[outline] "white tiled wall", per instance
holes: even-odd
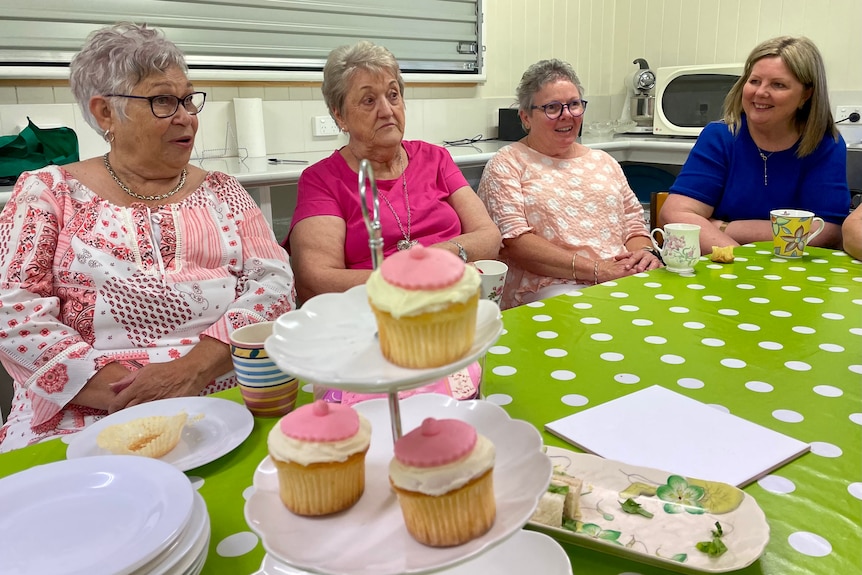
[[[408,101],[406,119],[406,139],[421,139],[437,143],[482,135],[487,139],[496,135],[497,108],[508,106],[510,99],[457,98]],[[263,108],[267,154],[285,154],[293,152],[334,150],[347,142],[346,136],[330,137],[315,137],[311,135],[312,117],[327,114],[322,100],[303,100],[299,101],[265,101]],[[38,127],[69,126],[78,134],[81,159],[103,154],[108,148],[101,136],[86,124],[76,104],[20,104],[16,105],[0,105],[0,134],[16,134],[27,122],[28,115]],[[232,101],[208,102],[201,113],[194,157],[235,156],[237,151]]]
[[[488,138],[496,136],[497,109],[513,103],[515,87],[524,69],[539,59],[555,57],[571,62],[580,75],[590,101],[589,120],[618,119],[625,97],[623,80],[636,69],[631,60],[645,58],[653,68],[689,64],[742,61],[757,42],[780,34],[805,35],[816,41],[826,60],[828,81],[833,105],[862,105],[862,36],[857,29],[862,19],[862,0],[484,0],[486,82],[478,86],[407,86],[407,138],[437,142],[467,138],[480,134]],[[237,87],[209,87],[198,81],[197,88],[208,92],[208,100],[202,116],[198,144],[199,150],[224,148],[228,123],[232,118],[233,97],[259,97],[265,100],[267,153],[334,149],[344,143],[346,138],[312,138],[311,117],[326,114],[319,87],[312,85],[276,85]],[[101,153],[105,148],[98,135],[82,123],[73,106],[53,106],[73,102],[68,87],[39,86],[0,86],[0,134],[12,134],[28,112],[37,124],[74,121],[81,141],[82,157],[87,152]]]
[[[102,154],[108,151],[108,147],[100,135],[87,125],[83,118],[77,104],[60,104],[0,105],[0,134],[16,134],[26,125],[28,116],[38,126],[42,128],[65,126],[72,128],[78,137],[80,155],[82,159]],[[44,91],[52,88],[39,88]]]
[[[862,19],[862,2],[854,0],[485,0],[487,80],[479,92],[482,97],[511,95],[525,67],[539,59],[554,57],[569,61],[576,68],[589,96],[612,96],[624,94],[623,79],[637,68],[631,62],[637,57],[645,58],[652,67],[713,63],[743,62],[752,48],[760,41],[779,35],[806,35],[818,45],[826,60],[829,89],[837,92],[862,91],[862,34],[857,30]]]

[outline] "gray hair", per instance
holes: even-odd
[[[533,103],[533,98],[546,84],[559,80],[566,80],[575,85],[582,100],[584,96],[584,89],[576,73],[570,63],[556,59],[550,59],[537,62],[528,67],[522,76],[516,92],[520,111],[529,114]]]
[[[98,132],[103,131],[89,109],[89,101],[93,96],[109,94],[129,94],[144,79],[155,74],[162,74],[171,68],[177,67],[187,74],[188,68],[183,53],[157,29],[131,23],[120,23],[115,25],[99,29],[89,35],[82,49],[75,55],[70,64],[70,87],[87,123]],[[112,109],[124,118],[126,98],[117,98],[111,102]]]
[[[351,46],[347,45],[338,47],[331,51],[327,59],[323,72],[324,79],[321,88],[325,103],[331,115],[335,120],[334,110],[344,117],[344,105],[353,75],[360,69],[373,73],[390,72],[395,76],[402,96],[404,92],[404,84],[399,65],[393,54],[385,47],[376,45],[368,41],[361,41]]]

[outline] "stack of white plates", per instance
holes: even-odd
[[[197,575],[202,569],[208,550],[210,523],[205,503],[182,472],[162,461],[134,456],[95,456],[38,466],[0,480],[0,555],[5,575],[31,575],[50,573],[80,574],[109,573],[120,575],[159,574]]]

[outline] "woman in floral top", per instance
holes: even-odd
[[[529,67],[523,76],[517,90],[520,117],[527,134],[522,140],[501,149],[488,163],[483,173],[478,192],[502,233],[503,245],[500,255],[509,267],[501,304],[503,309],[560,294],[567,291],[660,267],[661,261],[652,250],[641,206],[628,184],[618,163],[606,153],[583,146],[577,140],[587,102],[582,98],[583,90],[572,66],[558,60],[543,60]]]
[[[51,166],[21,175],[0,218],[0,360],[15,382],[12,410],[0,433],[0,452],[17,448],[47,437],[76,432],[108,413],[160,398],[206,394],[235,385],[228,342],[231,331],[243,325],[272,319],[293,308],[293,278],[286,256],[252,198],[233,177],[188,165],[206,94],[193,90],[182,53],[155,29],[127,24],[96,31],[70,65],[71,87],[88,123],[111,145],[109,154],[60,167]]]

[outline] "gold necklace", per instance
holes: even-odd
[[[756,145],[759,154],[763,162],[764,166],[764,186],[768,186],[767,162],[770,157],[775,153],[774,151],[767,154]]]
[[[109,174],[118,185],[125,193],[134,198],[145,201],[158,201],[163,200],[172,196],[179,192],[186,182],[187,172],[186,168],[183,168],[178,185],[172,190],[164,194],[152,196],[147,196],[136,193],[126,186],[118,177],[113,170],[108,158],[108,152],[103,156],[104,164]]]

